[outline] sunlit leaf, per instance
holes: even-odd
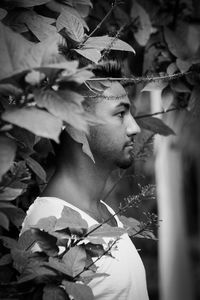
[[[25,81],[31,85],[36,85],[40,83],[45,77],[45,74],[41,73],[37,71],[32,71],[25,76]]]
[[[161,120],[157,118],[153,117],[149,117],[147,118],[143,118],[137,119],[137,122],[140,127],[151,131],[158,134],[166,136],[170,135],[175,134],[173,130],[169,127]]]
[[[135,53],[135,50],[127,43],[119,39],[117,39],[114,37],[110,37],[106,35],[105,36],[101,36],[91,37],[85,42],[82,49],[96,49],[101,50],[109,48],[110,49],[114,50],[127,51]]]
[[[8,187],[6,188],[4,188],[0,193],[0,200],[3,201],[11,201],[18,197],[21,194],[22,190],[23,189],[16,189]]]
[[[71,248],[70,249],[63,257],[63,259],[62,259],[65,264],[68,271],[69,272],[70,270],[70,275],[74,277],[75,276],[79,274],[84,269],[86,261],[86,253],[84,249],[80,247],[76,246]]]
[[[11,139],[5,136],[2,136],[1,134],[0,139],[0,182],[4,173],[5,174],[10,168],[12,164],[15,157],[16,149],[17,148],[15,143],[14,140]]]
[[[64,281],[64,285],[67,292],[69,294],[75,299],[78,300],[94,300],[94,296],[92,291],[90,287],[84,284],[70,282],[68,281]]]
[[[35,108],[31,107],[33,108],[23,108],[19,109],[15,108],[5,111],[2,115],[2,119],[6,121],[28,130],[34,133],[39,136],[50,138],[58,142],[59,140],[58,138],[62,128],[62,121],[45,111]]]
[[[31,231],[32,232],[40,247],[48,256],[52,256],[53,257],[57,255],[59,250],[57,244],[56,246],[57,239],[53,236],[49,234],[46,232],[40,230],[36,228],[32,228]]]
[[[51,284],[53,285],[48,284],[50,285],[46,285],[43,290],[43,295],[42,300],[70,300],[70,299],[66,293],[64,289],[56,285]]]
[[[162,106],[165,111],[170,107],[174,100],[174,95],[171,89],[169,88],[167,88],[163,90],[162,93],[161,97],[162,101]]]
[[[141,92],[146,91],[162,90],[163,89],[168,85],[168,83],[162,80],[157,81],[151,82],[150,82],[145,85],[145,86],[141,91]]]
[[[0,212],[0,226],[7,230],[9,230],[9,219],[8,218],[4,213]]]
[[[150,18],[148,14],[142,6],[135,1],[134,0],[131,10],[131,16],[133,20],[140,18],[139,19],[139,24],[138,24],[136,32],[134,28],[134,34],[135,38],[137,41],[141,46],[145,46],[147,43],[149,39],[151,32],[151,23]]]
[[[31,157],[30,156],[26,158],[26,162],[27,164],[38,177],[44,182],[46,182],[46,173],[42,166],[35,160]]]

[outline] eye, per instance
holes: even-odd
[[[118,112],[116,115],[120,118],[123,119],[125,114],[125,111],[120,111],[122,112]]]

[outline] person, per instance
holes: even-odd
[[[125,169],[131,166],[133,159],[132,152],[134,145],[134,136],[141,131],[130,111],[130,102],[125,90],[121,84],[117,81],[111,81],[100,96],[98,96],[94,99],[87,99],[86,109],[91,111],[95,114],[97,118],[103,120],[100,124],[89,126],[87,138],[94,161],[82,151],[82,145],[76,141],[64,130],[61,135],[60,146],[57,157],[57,164],[55,172],[51,178],[45,189],[30,207],[24,220],[22,232],[28,229],[37,223],[39,219],[53,215],[59,217],[64,206],[67,206],[79,212],[87,222],[89,226],[103,222],[109,218],[114,212],[111,207],[101,200],[107,178],[114,169],[119,168]],[[126,233],[117,241],[113,256],[103,256],[97,263],[97,272],[110,274],[105,277],[97,277],[91,280],[89,284],[93,292],[95,300],[148,300],[148,296],[145,271],[142,261],[134,245]],[[117,216],[110,219],[109,224],[113,226],[123,227]]]

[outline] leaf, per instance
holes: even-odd
[[[85,82],[90,79],[90,78],[94,76],[94,73],[90,72],[92,71],[86,70],[77,70],[77,72],[71,76],[67,77],[61,77],[61,82],[63,79],[63,81],[67,80],[70,81],[74,81],[78,83],[79,84],[81,84]]]
[[[141,92],[146,91],[162,90],[168,85],[168,83],[162,80],[160,80],[156,81],[147,83],[147,85],[145,85],[145,86],[141,91]]]
[[[67,228],[88,228],[88,225],[86,221],[81,217],[80,213],[79,213],[71,208],[66,206],[65,205],[62,211],[61,216],[57,221],[56,225],[55,230],[59,230]]]
[[[200,88],[197,86],[195,87],[194,87],[190,96],[187,108],[188,111],[194,111],[194,110],[196,107],[196,102],[199,101],[200,92]]]
[[[1,8],[0,9],[0,20],[1,20],[7,15],[7,11]]]
[[[192,65],[191,61],[189,60],[183,60],[179,58],[177,58],[176,63],[177,66],[179,70],[183,73],[187,72],[189,70]]]
[[[4,246],[9,249],[17,248],[17,241],[14,239],[4,236],[0,236],[0,240],[2,240]]]
[[[45,107],[50,113],[69,124],[76,128],[80,130],[83,130],[87,132],[87,126],[86,122],[83,117],[84,110],[81,104],[84,100],[83,96],[77,93],[67,90],[58,91],[56,92],[52,90],[48,90],[44,92],[35,93],[35,100],[38,106],[42,108]]]
[[[55,285],[46,285],[43,290],[43,295],[42,300],[70,300],[70,299],[63,288],[60,287]]]
[[[13,0],[15,1],[11,1],[13,2],[12,5],[16,7],[31,7],[45,4],[49,2],[51,0]]]
[[[8,208],[6,209],[10,208],[14,208],[15,210],[16,206],[6,201],[0,201],[0,208],[1,210],[5,208]]]
[[[135,53],[135,50],[127,43],[119,39],[117,39],[114,37],[110,37],[106,35],[98,37],[91,37],[87,40],[86,41],[81,49],[92,49],[103,50],[108,48],[112,50],[128,51],[131,52]]]
[[[25,81],[31,85],[37,85],[45,78],[45,74],[41,73],[37,71],[32,71],[28,73],[25,77]]]
[[[87,236],[90,237],[104,237],[102,238],[108,237],[112,237],[114,238],[119,237],[123,234],[127,232],[122,228],[117,227],[113,227],[107,224],[102,224],[102,226],[98,228]],[[92,231],[93,230],[97,227],[100,226],[96,224],[88,228],[88,232]]]
[[[16,96],[18,96],[22,94],[22,90],[18,87],[10,83],[2,84],[4,83],[0,84],[0,95],[7,96],[11,95]]]
[[[161,120],[157,118],[153,117],[147,117],[149,118],[145,118],[137,119],[137,122],[140,127],[151,131],[158,134],[166,136],[173,134],[175,134],[173,130],[169,127]]]
[[[3,255],[0,259],[0,266],[3,266],[11,263],[12,262],[12,258],[10,254],[7,254]]]
[[[74,51],[91,61],[97,64],[99,61],[101,57],[101,55],[100,50],[96,49],[73,49]]]
[[[29,258],[30,254],[30,252],[27,252],[17,248],[18,249],[13,248],[12,250],[11,248],[11,253],[13,260],[13,265],[16,270],[20,273],[22,273],[25,269],[28,263]]]
[[[46,183],[46,173],[42,166],[35,160],[31,157],[30,156],[26,158],[26,162],[27,164],[36,175],[45,183]]]
[[[70,249],[63,257],[63,259],[62,259],[66,266],[67,270],[72,277],[74,277],[80,273],[84,269],[86,262],[86,253],[84,249],[78,246],[77,246],[70,248]]]
[[[18,248],[22,250],[27,251],[31,245],[33,245],[36,240],[33,234],[32,233],[31,229],[24,231],[19,237],[17,247],[18,245]]]
[[[24,211],[21,209],[15,206],[14,207],[10,207],[4,208],[2,210],[8,217],[11,223],[12,223],[19,229],[22,224],[23,221],[26,215]],[[1,204],[0,207],[1,209]]]
[[[176,81],[172,81],[170,84],[171,88],[177,92],[186,93],[190,93],[191,91],[189,87],[181,80],[174,80]]]
[[[19,109],[15,108],[5,111],[2,115],[2,119],[5,121],[9,122],[18,126],[26,129],[34,133],[39,136],[50,138],[58,142],[59,140],[58,138],[62,128],[62,121],[57,118],[56,118],[47,112],[32,107],[30,108],[23,108]]]
[[[93,300],[94,298],[93,292],[92,291],[90,287],[84,284],[79,283],[75,283],[67,281],[64,281],[63,283],[66,290],[68,294],[72,296],[74,299],[79,300]]]
[[[79,18],[72,14],[66,10],[63,10],[57,19],[56,24],[56,26],[58,31],[62,30],[64,27],[66,33],[69,37],[71,39],[74,41],[79,42],[81,42],[84,36],[84,29],[82,24]]]
[[[141,46],[145,46],[147,43],[151,34],[151,22],[149,16],[142,6],[135,1],[134,0],[131,10],[131,17],[133,20],[137,20],[139,17],[139,24],[136,32],[135,33],[135,28],[133,32],[136,40]]]
[[[43,264],[46,266],[52,268],[52,269],[62,273],[68,276],[71,276],[71,269],[68,269],[67,265],[56,258],[49,257],[49,262]]]
[[[16,147],[17,149],[16,144],[14,141],[14,140],[2,135],[0,135],[0,182],[1,180],[3,175],[9,170],[13,163],[14,157],[15,159]]]
[[[4,213],[0,212],[0,226],[7,230],[9,230],[9,219],[8,218]]]
[[[91,158],[91,159],[95,164],[95,161],[88,142],[87,137],[85,133],[85,132],[78,130],[70,126],[66,126],[66,128],[65,129],[72,138],[73,139],[78,143],[82,144],[82,151]]]
[[[47,232],[51,232],[55,230],[55,226],[57,221],[57,218],[54,216],[48,216],[50,217],[42,218],[37,222],[36,227],[40,229],[42,229]]]
[[[174,100],[174,95],[171,89],[172,88],[165,88],[162,92],[161,98],[162,100],[162,106],[164,110],[165,111],[170,108],[170,107]]]
[[[176,63],[170,63],[168,66],[166,71],[168,75],[173,75],[176,71],[177,73],[178,69]]]
[[[91,257],[98,257],[103,255],[105,251],[104,250],[103,246],[101,244],[97,244],[87,243],[84,248],[87,254]]]
[[[21,194],[22,190],[23,189],[16,189],[8,187],[6,188],[4,188],[3,191],[0,192],[0,201],[11,201],[15,199]]]
[[[56,244],[57,240],[58,239],[44,231],[39,230],[41,229],[33,228],[32,226],[31,231],[32,233],[37,241],[37,242],[42,250],[43,251],[49,256],[53,257],[57,255],[59,251],[59,249],[57,245]]]
[[[180,26],[175,30],[177,31],[173,31],[166,27],[164,29],[164,36],[167,43],[169,49],[173,55],[184,60],[190,57],[191,55],[190,51],[185,40],[185,30],[187,30],[185,26]]]

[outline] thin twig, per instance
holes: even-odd
[[[110,9],[101,21],[95,28],[86,38],[83,42],[84,43],[81,43],[80,47],[82,47],[89,38],[94,35],[95,32],[101,27],[103,23],[109,16],[117,5],[117,1],[115,0]]]
[[[158,112],[156,112],[151,114],[147,114],[143,115],[135,116],[134,119],[138,119],[150,117],[157,115],[164,114],[172,111],[176,111],[184,108],[174,107],[176,108],[170,108],[172,109],[165,110]]]

